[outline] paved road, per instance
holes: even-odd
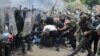
[[[32,49],[34,50],[32,52],[28,52],[28,56],[63,56],[67,55],[71,53],[70,48],[65,48],[67,49],[60,48],[60,52],[57,52],[55,47],[52,47],[40,49],[36,46],[35,45]],[[82,56],[86,56],[87,53],[83,53],[79,52],[78,55]]]

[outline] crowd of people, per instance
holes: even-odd
[[[96,53],[99,56],[100,56],[100,43],[99,39],[100,35],[100,14],[97,14],[92,12],[90,13],[82,11],[76,10],[72,11],[68,10],[64,11],[65,12],[52,13],[52,15],[47,15],[47,12],[42,12],[37,14],[34,18],[35,20],[30,34],[28,34],[25,36],[24,37],[22,36],[23,32],[24,23],[28,12],[32,10],[17,10],[17,8],[14,12],[14,15],[18,31],[18,34],[13,36],[11,32],[3,34],[7,36],[9,35],[10,43],[5,44],[0,41],[1,43],[0,42],[0,47],[3,48],[5,47],[5,56],[11,56],[9,55],[12,50],[15,50],[21,47],[22,51],[22,53],[26,54],[26,50],[32,50],[32,45],[38,44],[36,45],[38,45],[40,49],[44,48],[44,46],[48,47],[52,47],[52,46],[56,47],[56,51],[60,52],[60,46],[62,46],[66,48],[68,48],[68,45],[71,45],[72,49],[73,52],[70,54],[65,56],[73,56],[77,54],[80,50],[84,51],[85,50],[89,51],[88,52],[87,56],[96,56]],[[0,56],[2,56],[2,51],[0,48]],[[77,44],[78,41],[78,46]],[[92,50],[93,47],[93,52]],[[35,14],[34,12],[33,14]],[[23,13],[23,17],[22,15]],[[26,45],[27,43],[27,47]],[[66,43],[67,42],[69,43]]]

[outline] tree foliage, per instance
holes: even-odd
[[[86,5],[87,5],[92,8],[94,5],[100,4],[100,0],[81,0],[82,3]]]

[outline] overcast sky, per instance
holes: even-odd
[[[42,9],[45,8],[43,9],[48,9],[54,6],[55,2],[57,1],[57,3],[56,7],[61,8],[63,7],[63,0],[5,0],[6,2],[2,4],[4,4],[7,3],[11,5],[12,6],[19,7],[21,4],[24,8],[25,7],[31,8],[33,4],[34,8]],[[4,0],[2,0],[3,2]],[[0,1],[1,1],[1,0],[0,0]]]

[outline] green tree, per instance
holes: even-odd
[[[86,5],[87,5],[92,8],[94,5],[100,4],[100,0],[81,0],[82,3]]]

